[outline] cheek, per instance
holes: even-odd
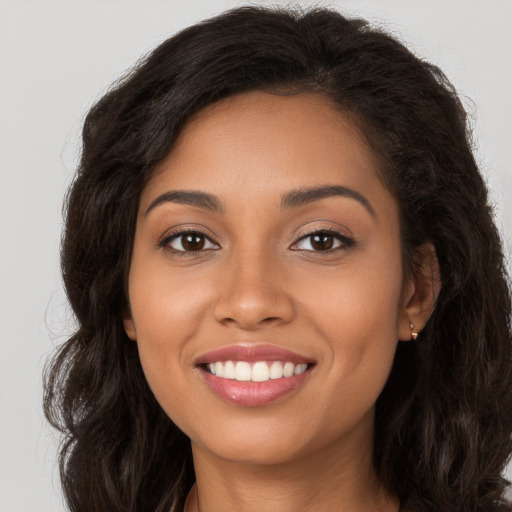
[[[189,338],[195,332],[205,313],[205,304],[208,300],[207,283],[204,275],[196,275],[189,271],[178,271],[169,267],[164,258],[158,258],[157,262],[149,263],[152,259],[144,254],[138,254],[136,250],[133,257],[129,280],[129,289],[130,303],[138,339],[145,340],[156,348],[170,348],[170,344],[178,346]]]
[[[204,320],[205,304],[204,286],[199,285],[197,279],[176,279],[176,273],[171,274],[169,267],[164,261],[152,262],[150,257],[141,251],[134,250],[129,278],[129,290],[130,302],[140,360],[147,380],[157,399],[168,413],[174,406],[172,402],[177,393],[168,391],[178,389],[184,385],[184,375],[192,369],[185,366],[187,343],[194,335]]]
[[[366,261],[350,266],[350,271],[345,272],[332,282],[327,292],[311,300],[315,308],[316,325],[321,337],[328,341],[329,349],[326,364],[331,366],[329,373],[331,387],[336,392],[331,402],[340,413],[346,413],[348,403],[352,405],[352,410],[363,410],[372,406],[377,399],[385,384],[391,369],[398,340],[398,328],[401,309],[402,275],[400,259],[386,258],[370,258]],[[394,261],[398,263],[389,265]]]

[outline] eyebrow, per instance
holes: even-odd
[[[216,212],[223,213],[224,211],[218,198],[213,195],[199,191],[189,190],[172,190],[164,193],[154,199],[146,210],[145,215],[158,206],[165,203],[170,202],[194,206]]]
[[[340,185],[324,185],[315,187],[305,187],[287,192],[282,198],[281,203],[281,209],[286,209],[300,207],[325,198],[337,196],[347,197],[357,201],[376,219],[376,213],[369,201],[360,193],[348,187]],[[155,198],[146,210],[145,215],[155,208],[165,203],[170,202],[194,206],[219,213],[224,213],[224,209],[220,200],[215,196],[211,194],[199,191],[191,190],[172,190],[164,193]]]
[[[290,191],[283,196],[281,203],[281,209],[293,208],[306,205],[313,202],[326,198],[336,196],[348,197],[357,201],[375,218],[378,216],[368,200],[360,193],[348,187],[340,185],[323,185],[316,187],[308,187]]]

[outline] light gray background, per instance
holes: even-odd
[[[135,62],[137,58],[175,31],[203,18],[242,3],[231,0],[146,1],[112,0],[94,1],[66,0],[56,1],[0,0],[0,415],[0,512],[60,512],[64,510],[55,465],[56,437],[45,424],[41,411],[41,371],[48,355],[73,326],[60,283],[58,260],[62,196],[73,174],[79,150],[79,132],[84,113],[116,77]],[[509,256],[512,237],[511,165],[512,157],[512,67],[512,0],[372,0],[362,1],[348,0],[324,2],[350,13],[367,17],[395,33],[419,54],[441,66],[464,96],[464,102],[474,120],[475,134],[479,142],[476,155],[489,184]]]

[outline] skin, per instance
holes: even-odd
[[[398,340],[411,339],[411,321],[420,331],[431,312],[436,292],[427,280],[415,276],[405,282],[401,257],[398,203],[380,179],[376,161],[357,129],[321,96],[304,94],[282,96],[254,91],[226,99],[204,109],[186,125],[168,158],[161,164],[141,195],[129,280],[130,311],[123,320],[127,335],[136,341],[147,380],[163,409],[191,439],[197,483],[189,496],[187,511],[201,512],[275,510],[397,511],[397,502],[379,485],[371,464],[374,406],[389,374]],[[316,363],[302,386],[279,400],[262,406],[246,407],[222,400],[206,386],[194,361],[206,352],[239,343],[271,344],[299,353]],[[294,190],[324,185],[344,186],[360,194],[360,199],[344,195],[325,197],[297,206],[282,208],[282,196]],[[187,190],[215,195],[223,211],[172,201],[153,202],[167,192]],[[182,229],[204,232],[203,250],[183,251],[182,238],[169,238]],[[327,235],[327,244],[317,248],[308,234],[337,230],[342,237]],[[435,252],[426,248],[421,267],[434,269]]]

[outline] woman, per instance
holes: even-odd
[[[471,153],[464,112],[454,90],[440,70],[416,58],[397,41],[359,21],[328,10],[302,12],[245,7],[190,27],[162,44],[94,106],[86,119],[80,168],[68,196],[62,265],[67,293],[80,326],[61,349],[48,372],[45,403],[47,418],[67,436],[61,452],[61,473],[66,497],[72,511],[218,511],[223,510],[486,511],[508,509],[501,475],[510,453],[512,421],[510,299],[500,242],[487,201],[486,189]]]

